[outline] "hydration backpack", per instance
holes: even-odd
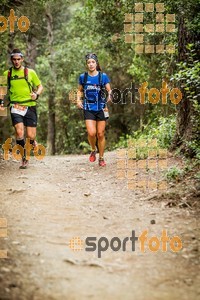
[[[98,78],[99,84],[98,84],[102,90],[103,86],[102,79],[102,74],[99,70]],[[85,72],[84,74],[83,85],[82,83],[83,87],[87,84],[88,75],[88,72]]]
[[[7,82],[8,86],[8,90],[10,90],[11,84],[10,85],[11,80],[25,79],[28,85],[30,92],[32,92],[32,87],[29,81],[28,80],[28,68],[26,67],[24,67],[24,77],[19,78],[15,78],[15,75],[12,79],[12,67],[11,67],[8,72]]]
[[[100,94],[101,98],[106,98],[106,90],[103,84],[103,72],[102,74],[99,70],[98,77],[98,84],[94,84],[90,83],[88,85],[99,86],[100,88]],[[83,81],[82,85],[85,90],[85,85],[87,85],[88,75],[88,72],[85,72],[84,75]]]
[[[7,82],[8,90],[10,93],[11,81],[12,80],[18,80],[25,79],[28,85],[30,92],[30,94],[33,90],[33,88],[31,84],[28,80],[28,68],[26,67],[24,67],[24,77],[20,77],[20,78],[13,76],[12,78],[12,66],[8,71]],[[29,99],[28,100],[22,101],[19,102],[22,103],[31,102],[34,101],[35,103],[35,100]],[[8,107],[12,101],[10,101],[10,97],[8,95],[8,97],[9,102]]]

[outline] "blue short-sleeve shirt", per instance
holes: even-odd
[[[110,80],[106,73],[101,73],[102,78],[101,81],[102,86],[99,85],[99,73],[94,76],[90,76],[89,73],[87,77],[87,81],[84,86],[84,79],[85,73],[84,73],[80,75],[79,80],[79,85],[83,85],[84,91],[84,100],[83,104],[84,110],[87,110],[98,111],[104,108],[106,103],[106,96],[105,92],[101,92],[103,86],[104,88],[106,84],[110,82]]]

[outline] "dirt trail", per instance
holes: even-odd
[[[159,192],[152,194],[135,192],[127,188],[125,180],[116,179],[116,152],[106,153],[108,164],[106,168],[99,168],[96,163],[88,164],[88,156],[69,156],[47,157],[40,162],[32,158],[28,170],[18,170],[19,162],[9,161],[0,161],[0,178],[1,182],[0,199],[0,218],[7,217],[8,227],[8,238],[1,238],[0,249],[8,249],[8,259],[0,259],[0,299],[32,300],[61,300],[92,299],[119,300],[123,299],[152,300],[181,300],[193,300],[200,299],[199,253],[198,242],[200,237],[197,220],[198,216],[196,211],[185,202],[185,209],[178,205],[170,205],[169,197]],[[69,246],[70,240],[74,237],[79,237],[84,240],[88,237],[106,237],[110,241],[114,236],[123,239],[131,236],[133,229],[138,237],[144,230],[148,230],[148,240],[153,236],[160,237],[163,229],[167,230],[168,237],[178,235],[183,243],[183,249],[176,253],[171,251],[169,247],[166,252],[159,251],[155,252],[149,251],[146,243],[146,252],[142,253],[138,242],[135,243],[135,251],[132,251],[130,240],[126,245],[126,251],[113,251],[109,249],[101,254],[101,258],[97,258],[97,250],[93,252],[83,251],[72,251]]]

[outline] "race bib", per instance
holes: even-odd
[[[19,104],[14,104],[11,109],[11,113],[13,113],[21,115],[21,116],[25,116],[28,110],[28,107],[24,106],[20,106]]]
[[[108,109],[103,109],[104,115],[104,116],[107,120],[109,117],[109,113]]]

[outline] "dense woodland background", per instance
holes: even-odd
[[[199,89],[200,73],[200,0],[164,0],[166,13],[176,14],[176,33],[168,34],[167,39],[165,35],[161,33],[155,35],[149,34],[149,41],[157,44],[165,42],[174,44],[176,48],[176,54],[143,54],[139,55],[134,52],[134,44],[124,43],[124,19],[125,13],[134,13],[134,2],[151,2],[158,3],[163,1],[103,0],[70,1],[64,0],[51,1],[35,0],[17,0],[13,1],[1,0],[0,9],[0,15],[8,17],[12,8],[18,18],[23,15],[28,17],[31,24],[29,30],[25,33],[20,32],[15,22],[15,33],[10,33],[9,26],[5,32],[0,33],[0,74],[10,66],[10,59],[9,54],[13,48],[20,48],[25,55],[25,63],[36,70],[45,89],[39,100],[38,109],[39,122],[37,140],[48,148],[48,154],[86,153],[89,149],[82,113],[77,109],[70,96],[70,92],[77,88],[79,74],[85,71],[85,62],[84,57],[87,52],[95,52],[98,56],[102,68],[110,77],[112,87],[123,91],[134,82],[137,89],[143,82],[148,81],[148,88],[154,87],[160,89],[164,79],[168,84],[169,88],[177,87],[182,91],[183,99],[177,106],[171,103],[169,96],[167,105],[158,104],[154,105],[147,101],[145,105],[140,104],[137,93],[133,104],[130,93],[124,101],[110,105],[110,118],[107,128],[107,149],[111,150],[121,146],[126,146],[128,138],[158,138],[161,147],[167,147],[190,156],[200,158],[199,133],[200,93]],[[0,145],[13,134],[10,118],[0,117]],[[145,16],[152,22],[150,14]]]

